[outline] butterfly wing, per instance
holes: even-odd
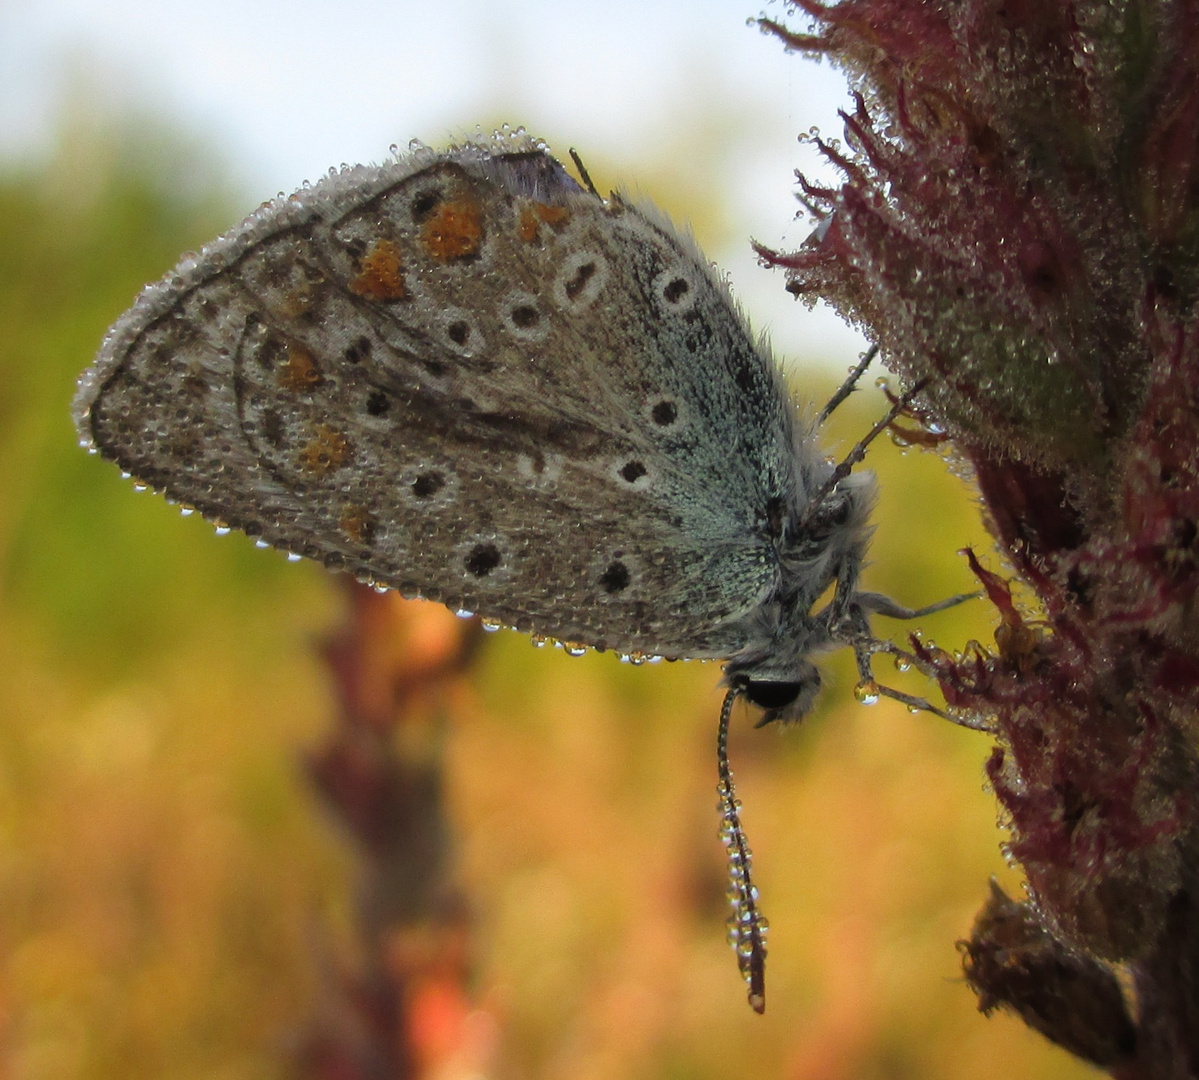
[[[773,362],[752,340],[728,293],[691,242],[653,212],[584,192],[542,148],[528,140],[513,139],[441,152],[422,150],[383,166],[350,168],[262,209],[146,291],[110,332],[93,367],[82,377],[75,412],[83,440],[138,479],[232,527],[368,580],[496,618],[520,629],[624,652],[725,658],[744,646],[745,624],[779,580],[770,520],[797,498],[795,415]]]

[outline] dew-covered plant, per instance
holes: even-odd
[[[761,26],[796,51],[829,57],[850,75],[855,104],[844,114],[846,145],[818,142],[844,178],[838,187],[800,182],[821,224],[798,252],[761,254],[787,271],[790,292],[826,299],[878,344],[889,366],[908,381],[926,380],[919,411],[974,477],[1004,569],[968,557],[999,617],[994,645],[955,656],[913,643],[952,707],[991,716],[998,738],[986,770],[1011,832],[1006,848],[1027,876],[1027,897],[1016,901],[994,888],[962,950],[966,973],[984,1011],[1004,1007],[1073,1053],[1126,1079],[1199,1077],[1199,623],[1195,608],[1199,552],[1199,3],[1181,0],[791,0],[789,23],[763,18]],[[1036,605],[1013,600],[1012,573]]]

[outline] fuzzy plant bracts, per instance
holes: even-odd
[[[847,145],[819,144],[843,175],[839,187],[800,182],[822,225],[797,253],[759,252],[787,272],[788,288],[802,298],[824,297],[879,345],[890,367],[909,381],[928,380],[919,409],[973,474],[999,554],[1040,607],[1033,615],[1014,602],[1009,582],[968,556],[1000,620],[994,646],[957,656],[912,644],[953,707],[991,716],[999,738],[986,769],[1010,827],[1009,851],[1028,875],[1028,899],[990,898],[963,950],[968,977],[984,1008],[1007,1007],[1060,1045],[1126,1079],[1199,1077],[1199,616],[1199,4],[1189,0],[848,0],[829,5],[797,0],[786,22],[762,19],[761,26],[796,51],[827,56],[848,73],[857,103],[844,116]]]

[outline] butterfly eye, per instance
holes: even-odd
[[[794,703],[804,689],[804,684],[788,682],[772,682],[756,680],[748,683],[743,694],[752,704],[767,710],[781,709]]]

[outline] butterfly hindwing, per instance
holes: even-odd
[[[768,531],[771,502],[793,484],[795,419],[772,360],[753,340],[727,292],[691,243],[656,215],[615,197],[605,202],[578,187],[546,153],[534,148],[504,155],[472,146],[439,154],[428,150],[380,167],[347,170],[264,208],[149,290],[111,332],[81,390],[76,410],[87,438],[136,478],[257,537],[374,581],[488,615],[525,630],[622,651],[724,657],[739,648],[739,623],[774,585],[778,574]]]

